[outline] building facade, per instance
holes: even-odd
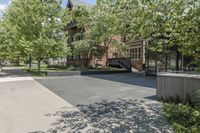
[[[118,53],[116,48],[112,46],[109,46],[107,49],[107,50],[104,55],[100,58],[96,57],[92,57],[92,61],[91,59],[88,59],[88,57],[87,55],[74,53],[74,46],[73,43],[80,40],[84,39],[84,37],[85,29],[77,26],[78,22],[75,20],[74,20],[67,25],[66,30],[68,33],[69,38],[68,39],[68,45],[70,48],[72,53],[73,53],[71,56],[67,57],[67,64],[69,65],[86,66],[86,63],[87,65],[89,60],[91,67],[92,66],[100,66],[104,67],[108,65],[108,59],[118,57]],[[70,11],[73,10],[74,5],[73,4],[71,0],[68,0],[67,7]],[[120,41],[121,39],[121,37],[116,35],[111,38],[116,41]],[[100,44],[100,47],[104,47],[102,42],[102,44]]]
[[[126,43],[127,46],[128,44],[128,52],[127,50],[129,57],[130,55],[131,63],[131,67],[136,70],[141,71],[143,71],[145,67],[145,61],[146,59],[145,54],[146,50],[145,52],[146,48],[146,41],[140,40],[142,41],[131,41]]]
[[[179,51],[177,46],[174,46],[166,49],[165,51],[161,52],[157,51],[153,51],[149,48],[151,44],[151,42],[143,40],[139,41],[133,41],[125,43],[128,45],[128,55],[130,55],[131,65],[132,68],[139,71],[143,71],[146,75],[155,75],[159,72],[171,72],[190,71],[195,71],[193,70],[197,67],[195,64],[191,64],[194,59],[193,57],[185,56],[181,53]]]
[[[122,55],[127,55],[122,58],[121,54],[123,54],[116,49],[118,48],[113,47],[109,47],[107,53],[100,58],[96,58],[94,57],[91,62],[92,66],[96,65],[101,66],[106,66],[110,65],[113,66],[117,66],[117,65],[122,67],[125,66],[125,68],[132,68],[132,70],[136,71],[143,72],[147,75],[154,75],[158,73],[156,72],[176,72],[182,70],[187,70],[189,69],[192,58],[184,56],[180,53],[178,52],[178,48],[174,47],[172,48],[168,48],[167,52],[160,52],[150,51],[149,46],[150,42],[143,40],[140,40],[136,41],[132,41],[126,42],[127,47],[127,51]],[[74,21],[67,25],[66,31],[67,30],[69,34],[69,37],[68,42],[73,54],[73,42],[76,41],[83,39],[85,30],[84,29],[77,26],[78,22]],[[88,61],[87,57],[83,55],[77,55],[77,54],[71,56],[67,58],[67,64],[73,65],[84,66]],[[73,8],[73,3],[69,0],[68,0],[67,9],[68,7],[71,11]],[[121,36],[117,35],[119,36],[113,36],[113,40],[120,41],[121,41]]]

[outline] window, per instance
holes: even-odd
[[[142,57],[141,55],[142,51],[141,53],[141,48],[138,48],[138,59],[141,59]]]
[[[141,47],[138,47],[130,49],[130,56],[131,58],[136,60],[141,59],[142,59],[142,48]]]
[[[113,58],[118,58],[118,53],[113,53]]]
[[[138,59],[138,48],[135,48],[134,57],[134,59]]]
[[[134,58],[134,49],[130,49],[130,57],[133,58]]]
[[[84,33],[82,31],[80,34],[80,39],[81,41],[84,37]]]

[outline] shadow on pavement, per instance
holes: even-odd
[[[91,75],[87,75],[87,77],[97,78],[100,79],[107,80],[111,81],[118,82],[126,84],[134,85],[139,86],[146,87],[154,89],[156,89],[156,77],[152,77],[141,75],[143,74],[129,73],[124,73],[122,74],[107,74]]]
[[[103,101],[98,103],[87,105],[76,105],[80,111],[70,112],[58,112],[54,114],[48,114],[49,117],[53,115],[54,116],[59,116],[60,118],[56,122],[52,124],[50,129],[47,131],[50,133],[55,133],[63,131],[72,132],[82,132],[97,133],[102,132],[125,133],[154,133],[163,132],[167,133],[171,131],[161,112],[161,107],[160,103],[145,103],[144,101],[130,100],[122,100],[120,99],[116,101]]]
[[[148,96],[143,98],[146,99],[154,101],[157,101],[158,100],[156,95],[152,95],[154,96]]]

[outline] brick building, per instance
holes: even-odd
[[[140,40],[142,41],[130,41],[126,43],[128,46],[128,55],[129,55],[131,60],[131,64],[132,68],[137,70],[140,71],[144,70],[145,66],[145,54],[146,50],[145,52],[146,48],[145,50],[146,46],[146,41]]]
[[[74,20],[75,21],[73,21],[67,25],[66,29],[68,32],[69,37],[68,40],[68,44],[71,49],[71,50],[73,54],[74,49],[73,42],[82,40],[84,37],[85,29],[77,26],[78,22]],[[108,62],[108,59],[114,58],[119,56],[116,48],[112,46],[111,45],[108,49],[108,51],[100,58],[96,57],[92,57],[92,60],[90,60],[90,65],[93,66],[97,66],[95,65],[102,66],[106,66]],[[87,56],[82,54],[77,54],[77,53],[72,55],[67,58],[67,64],[72,65],[84,66],[88,63],[89,59],[87,59]],[[71,0],[68,0],[67,7],[69,10],[73,10],[74,5],[73,4]],[[120,41],[121,39],[121,37],[116,35],[117,36],[113,36],[112,40]],[[102,46],[103,48],[103,44],[99,46]]]
[[[126,54],[130,56],[131,63],[131,67],[136,70],[141,71],[142,71],[147,75],[156,75],[158,71],[159,72],[171,72],[190,71],[194,71],[198,66],[195,64],[193,63],[192,65],[192,61],[194,61],[194,57],[191,57],[183,55],[178,49],[178,46],[174,45],[176,46],[169,47],[164,51],[166,52],[152,51],[149,47],[152,42],[150,41],[140,40],[142,41],[131,41],[126,43],[128,46],[128,54]]]
[[[124,55],[122,59],[122,53],[118,51],[119,50],[115,47],[110,47],[108,48],[108,52],[101,58],[95,58],[91,61],[91,65],[93,66],[97,64],[101,66],[111,65],[120,66],[128,69],[131,68],[136,71],[142,71],[146,74],[155,74],[158,72],[173,71],[186,70],[188,66],[192,59],[193,58],[183,56],[178,52],[178,48],[172,47],[174,48],[169,48],[167,53],[158,52],[154,52],[149,49],[149,43],[151,43],[144,40],[140,40],[138,41],[130,41],[126,42],[127,48],[126,53],[125,51]],[[83,39],[84,34],[85,30],[82,28],[76,26],[78,22],[74,21],[67,25],[67,30],[69,34],[69,38],[68,43],[72,50],[73,52],[73,46],[72,42]],[[82,66],[85,65],[88,60],[84,55],[71,55],[73,56],[67,58],[67,64],[76,65]],[[73,3],[69,0],[68,0],[67,9],[68,7],[71,11],[73,8]],[[117,35],[119,36],[113,36],[113,40],[120,41],[121,41],[121,36]],[[79,34],[79,36],[76,35]]]

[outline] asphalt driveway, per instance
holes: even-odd
[[[79,111],[66,112],[66,110],[52,115],[61,117],[55,123],[52,128],[52,131],[63,131],[67,128],[71,129],[72,132],[77,132],[98,133],[102,132],[123,133],[161,133],[159,132],[171,133],[172,131],[162,114],[161,107],[161,103],[157,102],[155,97],[156,93],[156,77],[145,77],[145,76],[132,73],[128,73],[124,74],[116,74],[100,75],[80,76],[58,77],[53,77],[39,78],[35,79],[44,86],[71,104],[78,108]]]
[[[156,78],[154,77],[147,77],[142,75],[131,73],[126,73],[124,74],[106,74],[100,75],[80,76],[58,77],[37,78],[36,80],[44,86],[46,87],[56,94],[70,103],[74,105],[81,104],[90,104],[104,100],[128,99],[138,99],[147,100],[152,101],[150,100],[155,100],[156,90]]]
[[[171,133],[172,131],[162,114],[161,109],[161,104],[155,100],[155,77],[146,77],[141,75],[131,74],[122,74],[100,75],[82,76],[54,77],[34,78],[34,80],[18,69],[13,69],[7,70],[2,73],[4,78],[0,78],[0,127],[0,132],[7,133],[20,133],[24,132],[37,133],[53,133],[80,132],[95,133],[106,132],[121,133],[125,132],[130,133],[158,133],[162,132]]]

